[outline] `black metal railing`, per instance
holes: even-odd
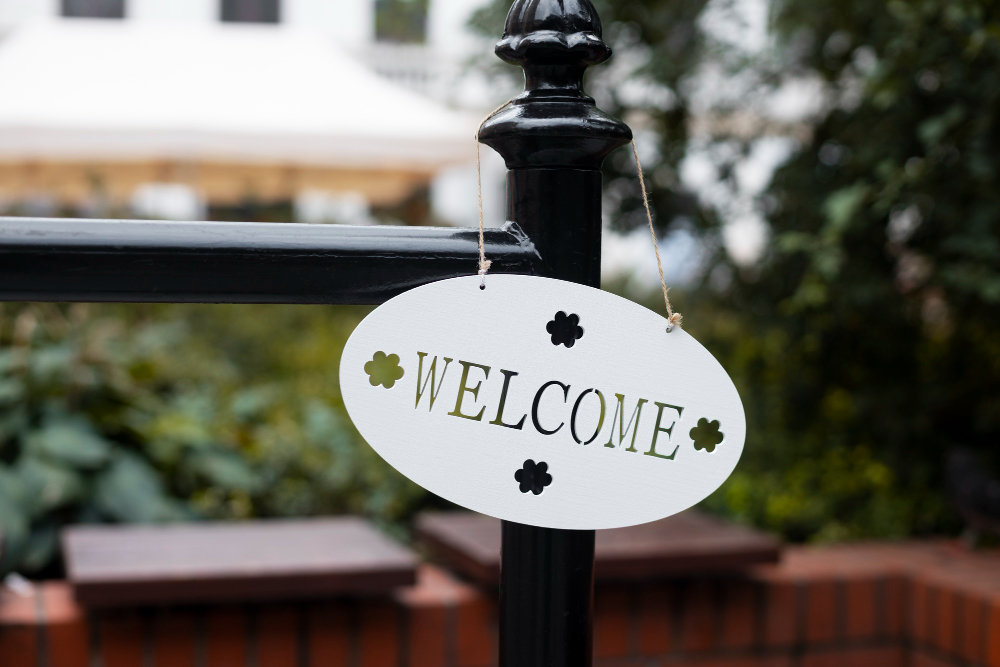
[[[0,218],[0,301],[28,301],[377,304],[421,284],[474,272],[478,261],[478,231],[474,229],[262,223],[189,222],[31,218]],[[514,223],[502,229],[485,231],[486,250],[497,272],[532,274],[541,272],[541,259],[530,240]]]

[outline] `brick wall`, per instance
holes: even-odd
[[[598,667],[696,666],[701,667],[912,667],[967,666],[1000,667],[1000,553],[971,554],[944,543],[863,544],[823,548],[788,548],[780,565],[754,568],[741,576],[682,579],[635,584],[601,584],[595,591],[595,662]],[[6,590],[0,596],[0,665],[15,667],[488,667],[496,662],[496,600],[440,569],[426,564],[416,586],[398,590],[392,598],[311,603],[115,611],[86,613],[73,602],[70,589],[63,581],[38,585],[33,596],[19,597]]]

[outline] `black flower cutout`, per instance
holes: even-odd
[[[548,465],[544,462],[537,463],[530,459],[525,461],[523,467],[515,472],[514,479],[520,483],[520,492],[525,493],[530,491],[535,495],[541,494],[545,487],[552,483],[552,476],[547,473]]]
[[[582,337],[584,333],[583,328],[579,326],[580,319],[578,315],[574,314],[567,315],[564,311],[560,311],[555,314],[554,319],[548,322],[546,326],[546,330],[551,336],[552,343],[557,346],[561,344],[568,348],[572,348],[576,341]]]
[[[404,371],[399,365],[399,356],[395,354],[386,355],[383,351],[377,351],[374,355],[372,360],[367,362],[364,366],[365,371],[369,376],[369,381],[372,386],[376,386],[381,385],[388,389],[393,387],[396,381],[403,377]]]
[[[710,422],[704,418],[700,418],[695,427],[691,429],[689,434],[694,442],[694,446],[697,451],[703,449],[708,452],[713,452],[718,444],[722,443],[724,435],[720,430],[720,423],[717,419]]]

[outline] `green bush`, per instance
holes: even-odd
[[[0,528],[6,543],[1,569],[44,574],[58,571],[58,528],[69,523],[106,521],[149,522],[306,515],[348,512],[364,514],[395,528],[427,495],[386,465],[358,436],[342,408],[337,381],[339,355],[348,334],[365,311],[356,308],[269,306],[70,306],[4,304],[0,321]]]

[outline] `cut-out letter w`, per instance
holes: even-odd
[[[448,366],[452,360],[451,358],[443,357],[445,363],[442,372],[440,380],[436,380],[436,371],[437,355],[430,364],[428,375],[424,377],[422,371],[423,358],[428,354],[423,352],[417,352],[419,356],[415,408],[419,407],[420,401],[430,383],[429,411],[433,409],[434,403],[440,391]]]

